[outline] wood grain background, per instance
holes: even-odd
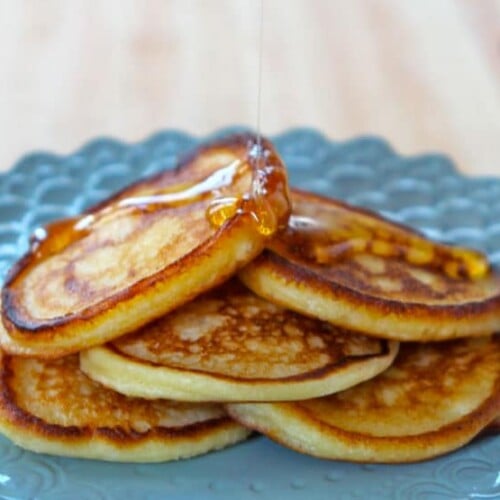
[[[96,135],[111,135],[134,142],[160,129],[174,127],[201,135],[228,124],[256,124],[258,12],[260,0],[0,0],[0,170],[5,170],[23,153],[37,148],[67,153]],[[270,134],[301,124],[316,127],[334,139],[343,139],[366,133],[383,135],[400,151],[409,154],[433,150],[449,153],[468,174],[500,174],[500,0],[264,0],[264,41],[262,119],[263,132]]]

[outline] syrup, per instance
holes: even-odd
[[[166,193],[161,193],[148,196],[136,197],[127,198],[119,201],[116,208],[125,208],[130,207],[147,211],[152,212],[158,209],[167,208],[173,208],[202,201],[215,196],[220,196],[220,190],[233,184],[249,170],[248,164],[238,159],[228,165],[217,170],[199,182],[190,184],[183,190]]]
[[[269,246],[279,253],[291,253],[321,265],[330,265],[356,253],[367,253],[386,258],[400,258],[413,265],[438,269],[451,278],[461,278],[478,279],[484,277],[489,272],[489,263],[486,257],[478,251],[431,242],[417,235],[408,234],[396,229],[391,232],[388,228],[364,225],[360,223],[350,224],[341,218],[335,228],[328,228],[319,221],[308,217],[292,215],[289,220],[288,228]]]
[[[61,251],[69,245],[87,236],[96,226],[120,211],[128,211],[142,213],[151,213],[169,208],[175,208],[203,201],[209,201],[206,211],[207,220],[214,228],[219,228],[226,222],[237,215],[249,214],[259,234],[270,236],[285,225],[290,211],[286,172],[280,160],[269,147],[258,146],[252,138],[247,144],[244,157],[233,161],[228,165],[214,171],[200,181],[189,183],[174,191],[156,193],[151,195],[125,198],[92,213],[57,221],[36,229],[30,239],[30,255],[38,261],[47,258]],[[232,187],[245,175],[252,173],[252,180],[249,192],[224,195],[224,190]]]
[[[286,172],[281,162],[277,156],[270,148],[256,142],[249,142],[246,161],[254,172],[250,192],[242,196],[223,197],[214,199],[207,209],[207,218],[214,227],[219,227],[236,214],[248,214],[252,219],[258,232],[262,235],[267,237],[286,227],[287,220],[290,212],[290,205]]]
[[[81,223],[88,217],[73,217],[52,222],[43,227],[36,228],[30,237],[29,244],[30,242],[29,250],[31,255],[37,260],[41,260],[61,251],[74,241],[83,237],[89,233],[90,229],[89,225]]]

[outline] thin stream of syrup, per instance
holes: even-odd
[[[256,119],[257,141],[258,149],[259,153],[262,149],[261,117],[262,95],[262,85],[263,63],[263,46],[264,24],[264,0],[260,0],[259,21],[259,30],[258,53],[258,63],[257,94],[257,112]]]

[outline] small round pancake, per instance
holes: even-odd
[[[397,343],[371,338],[337,328],[328,323],[308,318],[260,299],[235,279],[132,334],[116,340],[109,344],[92,348],[80,354],[82,370],[97,381],[127,395],[149,398],[168,398],[187,401],[271,401],[304,399],[339,391],[375,376],[390,365],[397,352]]]
[[[85,376],[78,368],[78,354],[54,360],[44,360],[8,356],[0,353],[0,431],[21,447],[35,452],[112,461],[141,462],[156,462],[186,458],[224,447],[245,439],[250,434],[247,430],[229,418],[222,407],[216,404],[182,403],[163,400],[149,401],[137,398],[128,398],[104,387]]]
[[[286,223],[290,211],[285,167],[270,143],[264,140],[259,154],[255,153],[255,137],[248,135],[226,138],[197,150],[174,171],[166,171],[151,179],[141,181],[77,218],[57,222],[36,232],[31,249],[11,270],[2,292],[3,326],[12,340],[3,345],[7,352],[22,355],[28,350],[42,357],[55,357],[99,344],[136,329],[225,280],[262,250],[267,238]]]
[[[434,243],[408,228],[391,222],[373,213],[309,193],[294,191],[292,195],[293,210],[288,229],[274,238],[266,251],[242,270],[239,275],[243,282],[256,293],[268,300],[302,313],[374,336],[405,341],[434,341],[462,337],[482,336],[500,330],[500,273],[494,269],[489,270],[487,259],[476,251]]]
[[[409,462],[423,460],[449,452],[467,443],[492,421],[500,412],[500,337],[486,338],[455,340],[442,343],[418,344],[401,344],[399,355],[389,369],[373,379],[340,393],[326,397],[293,403],[232,404],[227,406],[229,413],[244,425],[256,430],[293,449],[319,457],[360,462]]]

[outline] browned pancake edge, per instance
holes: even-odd
[[[497,370],[492,389],[484,399],[471,411],[451,422],[429,431],[406,435],[377,435],[347,430],[341,426],[331,424],[314,414],[313,410],[307,408],[308,401],[292,403],[232,404],[226,406],[230,415],[244,425],[262,433],[274,440],[297,451],[324,458],[371,463],[397,463],[421,461],[450,452],[466,444],[479,435],[498,430],[498,416],[500,412],[500,370]],[[498,357],[500,342],[500,335],[490,341],[492,358],[488,362],[489,369],[493,370],[497,368],[491,360]],[[397,370],[398,359],[388,371],[379,376],[383,378],[392,370]],[[371,387],[376,387],[377,377],[365,384]],[[326,442],[332,443],[330,450],[321,449]],[[372,407],[368,404],[364,411],[369,414]],[[332,398],[342,398],[342,392]],[[349,390],[356,393],[358,387]],[[428,411],[432,412],[432,407],[427,407]]]
[[[80,368],[93,379],[124,394],[150,398],[169,398],[187,401],[280,401],[303,399],[336,392],[368,379],[386,369],[393,362],[398,350],[398,342],[376,339],[341,329],[326,322],[310,318],[275,305],[259,297],[234,279],[181,307],[135,332],[102,346],[91,348],[80,353]]]
[[[87,458],[94,458],[115,461],[135,461],[139,462],[160,461],[187,457],[223,447],[244,439],[249,433],[227,415],[185,425],[167,427],[157,426],[143,432],[127,428],[127,423],[113,427],[93,425],[61,425],[50,423],[21,408],[16,401],[14,387],[20,383],[18,377],[11,367],[12,357],[0,352],[0,432],[22,447],[37,452]],[[65,402],[57,399],[53,402],[64,408]],[[127,398],[119,396],[122,405],[127,405]],[[103,393],[112,391],[103,387]]]

